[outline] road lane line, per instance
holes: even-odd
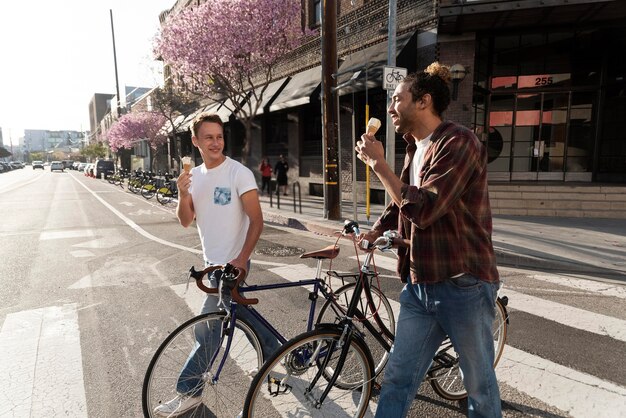
[[[119,218],[138,233],[148,239],[166,246],[201,255],[203,254],[201,249],[187,247],[174,243],[168,241],[155,236],[146,231],[111,205],[82,183],[73,177],[72,178],[90,193],[108,209]],[[252,264],[271,265],[286,265],[283,263],[276,263],[257,260],[251,260]]]
[[[0,379],[4,389],[0,392],[0,416],[31,416],[35,417],[56,416],[86,417],[87,413],[82,364],[82,357],[76,304],[62,305],[19,312],[7,315],[0,334]]]
[[[153,235],[149,233],[140,227],[134,222],[119,211],[82,183],[73,177],[74,180],[89,192],[106,207],[129,226],[141,235],[153,241],[160,243],[160,244],[196,254],[202,254],[201,250],[184,246],[167,241]]]
[[[502,293],[509,297],[508,306],[513,309],[521,311],[553,321],[566,326],[590,332],[601,335],[605,335],[620,341],[626,341],[626,321],[562,304],[527,295],[510,289],[504,288]]]
[[[497,379],[520,391],[568,413],[574,417],[588,418],[597,417],[626,417],[626,388],[620,386],[557,364],[507,345],[504,349],[502,357],[496,369]]]

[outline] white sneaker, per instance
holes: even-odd
[[[194,397],[185,395],[179,395],[167,402],[156,407],[154,410],[155,413],[160,416],[172,417],[176,417],[198,406],[201,402],[201,396]]]
[[[248,370],[247,375],[252,378],[253,378],[258,374],[259,370],[259,368],[257,367],[251,368],[253,369]]]
[[[238,418],[242,418],[243,416],[243,411],[242,411],[235,417]]]

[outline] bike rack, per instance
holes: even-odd
[[[299,213],[302,214],[301,190],[300,184],[297,180],[296,182],[293,183],[292,188],[293,203],[294,209],[294,213],[296,213],[296,190],[297,188],[297,192],[299,207]]]
[[[277,205],[277,209],[280,209],[280,188],[277,184],[276,187],[276,195]],[[272,183],[271,181],[269,186],[270,192],[269,191],[270,202],[270,207],[273,207],[273,200],[272,196],[273,194],[272,187]]]

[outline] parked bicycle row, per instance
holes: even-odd
[[[134,194],[139,194],[149,200],[156,196],[157,201],[163,205],[166,205],[178,198],[178,191],[176,185],[176,174],[158,172],[156,173],[148,171],[119,169],[117,172],[109,171],[104,175],[105,179],[111,184],[119,186],[123,189],[126,189]],[[86,172],[86,175],[94,175]]]

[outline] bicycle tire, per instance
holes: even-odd
[[[336,305],[330,300],[326,300],[319,313],[315,324],[326,323],[337,323],[343,319],[354,290],[356,283],[350,283],[341,287],[333,292],[340,307],[342,311],[337,311]],[[361,323],[357,321],[353,321],[362,337],[369,349],[375,364],[374,372],[375,378],[382,372],[389,358],[389,352],[381,346],[368,329]],[[374,286],[370,286],[375,309],[384,325],[395,335],[395,317],[391,305],[386,297],[381,290]],[[371,309],[367,309],[367,303],[364,290],[361,294],[362,298],[359,308],[368,319],[372,314]],[[369,321],[375,328],[380,329],[376,321]],[[391,346],[394,341],[388,341]]]
[[[129,190],[134,194],[136,194],[138,193],[140,189],[139,187],[140,187],[137,181],[138,180],[129,180],[128,189]]]
[[[463,384],[462,373],[458,361],[458,354],[451,348],[452,351],[447,353],[455,357],[454,366],[436,373],[428,372],[430,384],[436,393],[444,399],[453,400],[460,400],[465,399],[468,395]],[[506,311],[499,299],[496,303],[494,323],[492,329],[494,340],[494,368],[496,367],[503,353],[507,335],[507,318]],[[441,345],[449,344],[449,338]]]
[[[333,349],[342,336],[341,330],[320,328],[300,335],[287,342],[266,362],[252,382],[245,401],[242,416],[262,418],[287,415],[291,416],[296,410],[299,416],[316,417],[348,416],[363,417],[367,411],[372,388],[373,376],[373,361],[366,345],[359,339],[351,337],[348,355],[342,368],[340,378],[355,373],[354,381],[362,382],[347,391],[333,385],[323,403],[319,404],[319,395],[327,388],[329,383],[323,374],[319,373],[320,363],[327,360],[332,363],[324,365],[329,369],[335,367],[341,348]],[[269,391],[279,388],[278,383],[288,385],[289,389],[274,395]],[[307,388],[316,375],[320,375],[309,392]],[[315,353],[319,355],[314,361],[310,355]],[[332,355],[327,358],[327,354],[330,346]],[[305,356],[307,360],[303,362],[301,356]],[[288,375],[288,384],[284,381]]]
[[[155,194],[156,187],[152,184],[144,184],[141,188],[141,194],[144,198],[149,199],[151,199]]]
[[[157,189],[156,195],[157,201],[163,205],[165,205],[171,202],[172,200],[172,194],[169,188],[165,187],[164,187]]]
[[[231,347],[218,380],[213,382],[214,373],[224,355],[218,355],[212,367],[200,376],[203,382],[202,403],[195,409],[186,413],[184,417],[219,416],[235,416],[242,410],[245,397],[253,374],[260,369],[263,363],[262,352],[257,334],[247,322],[238,318],[235,327],[235,334],[232,338]],[[187,321],[175,329],[160,345],[150,362],[145,375],[142,390],[142,405],[144,416],[148,418],[157,417],[155,408],[177,396],[176,384],[180,373],[192,349],[196,346],[195,326],[213,324],[227,331],[230,319],[224,312],[199,315]],[[229,338],[223,337],[221,347],[223,350]]]

